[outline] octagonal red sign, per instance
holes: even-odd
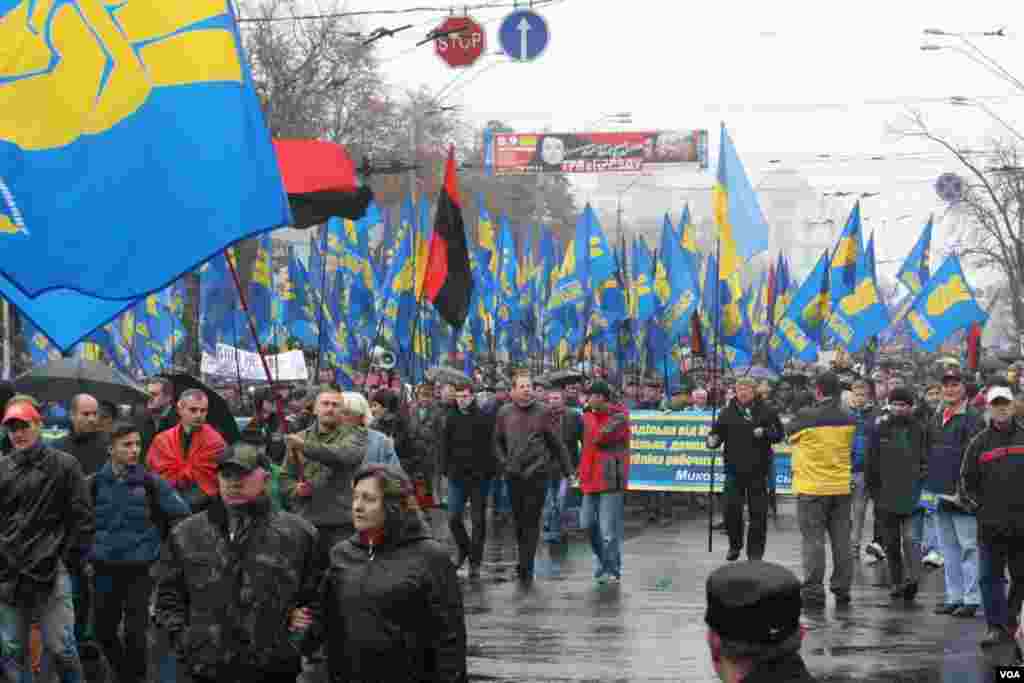
[[[450,17],[435,29],[435,33],[441,36],[434,41],[435,53],[451,67],[458,68],[471,66],[484,52],[486,44],[486,35],[483,27],[469,16]]]

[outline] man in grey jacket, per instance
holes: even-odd
[[[366,428],[353,423],[355,415],[344,409],[343,394],[335,389],[325,388],[319,391],[314,405],[315,423],[306,430],[284,437],[288,453],[281,487],[289,499],[292,509],[317,527],[324,558],[333,545],[354,533],[352,518],[352,479],[355,472],[364,462],[367,454],[368,438]]]

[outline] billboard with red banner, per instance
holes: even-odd
[[[706,130],[672,130],[668,131],[638,131],[597,133],[513,133],[486,131],[484,139],[484,167],[487,174],[567,173],[638,172],[667,165],[696,164],[703,168],[707,167],[708,134]]]

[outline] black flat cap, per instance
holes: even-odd
[[[746,643],[773,644],[781,643],[799,631],[799,619],[801,611],[801,584],[792,572],[777,564],[761,561],[751,561],[726,565],[714,571],[707,580],[707,606],[705,622],[723,639]]]

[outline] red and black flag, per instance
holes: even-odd
[[[422,291],[424,296],[433,303],[441,317],[456,329],[462,328],[468,314],[474,285],[471,271],[468,246],[462,214],[454,156],[454,146],[449,151],[445,172],[444,183],[437,202],[434,230],[430,241]]]
[[[970,326],[967,336],[967,347],[966,351],[967,365],[968,371],[977,372],[979,365],[982,334],[982,328],[980,324],[976,322]]]
[[[373,196],[369,187],[359,185],[354,164],[343,146],[332,143],[315,140],[287,140],[275,139],[273,143],[293,216],[293,228],[305,228],[323,223],[332,217],[356,220],[363,217]]]
[[[693,357],[706,358],[706,349],[704,341],[700,316],[695,309],[690,316],[690,342],[691,354]]]

